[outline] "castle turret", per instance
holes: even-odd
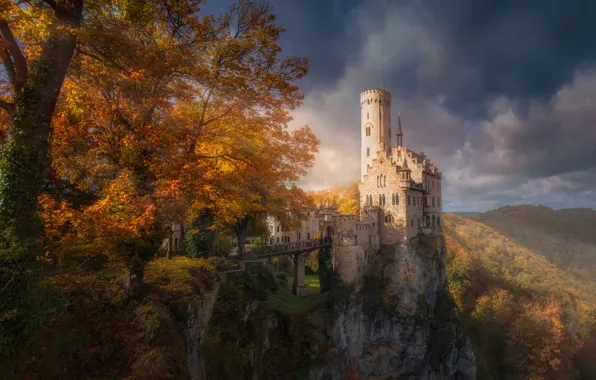
[[[397,130],[397,134],[396,132],[397,140],[397,145],[398,147],[403,145],[403,135],[401,123],[400,113],[398,111]]]
[[[404,160],[400,170],[399,171],[399,184],[401,188],[406,188],[410,186],[411,180],[411,170],[408,168],[406,159],[404,157]]]
[[[390,119],[391,101],[391,92],[381,89],[370,89],[362,92],[360,97],[361,115],[361,134],[362,138],[361,143],[361,180],[367,172],[367,166],[372,166],[373,159],[377,157],[378,152],[387,152],[391,147]]]

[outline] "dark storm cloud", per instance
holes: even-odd
[[[280,40],[285,54],[310,58],[310,73],[300,84],[306,95],[305,104],[293,113],[293,126],[309,124],[322,141],[316,165],[302,183],[307,188],[321,188],[353,182],[359,178],[360,130],[358,99],[361,91],[373,87],[383,87],[393,92],[392,125],[396,122],[397,111],[401,111],[405,142],[408,147],[428,153],[444,174],[445,209],[450,210],[483,210],[507,204],[533,203],[561,207],[593,207],[596,203],[596,37],[596,2],[581,0],[568,1],[538,0],[527,1],[443,0],[300,1],[267,0],[287,31]]]
[[[596,24],[593,19],[596,14],[596,2],[589,0],[559,1],[555,0],[539,0],[525,1],[505,0],[493,1],[461,0],[455,1],[428,0],[413,3],[420,21],[438,43],[444,46],[442,73],[439,80],[428,84],[424,90],[431,92],[441,91],[449,94],[446,105],[457,112],[468,111],[483,113],[487,103],[499,96],[504,95],[513,100],[536,99],[547,100],[563,85],[570,82],[578,68],[593,65],[596,61]],[[467,80],[461,81],[461,70],[475,72]]]
[[[339,70],[342,75],[334,85],[322,84],[308,91],[304,107],[295,114],[297,124],[310,124],[321,137],[322,145],[317,165],[304,183],[310,187],[324,187],[337,183],[345,184],[357,179],[359,174],[359,114],[357,104],[360,91],[370,87],[385,87],[393,93],[393,124],[397,110],[401,111],[406,143],[410,148],[427,152],[444,172],[446,208],[453,210],[486,209],[506,204],[539,203],[560,207],[567,205],[584,207],[596,204],[594,173],[596,166],[596,71],[591,71],[596,51],[593,37],[596,26],[585,14],[596,15],[596,4],[538,2],[532,3],[471,1],[463,0],[457,2],[371,1],[354,10],[342,43],[353,50]],[[355,34],[359,36],[355,41],[347,37]]]

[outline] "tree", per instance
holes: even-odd
[[[14,346],[13,338],[17,336],[23,296],[31,287],[36,271],[37,238],[41,230],[41,223],[37,210],[37,198],[43,190],[43,179],[48,170],[50,162],[48,156],[51,123],[56,103],[74,51],[83,11],[83,0],[46,1],[20,5],[6,0],[0,0],[0,52],[5,76],[0,82],[0,123],[5,125],[4,142],[0,159],[0,285],[0,333],[3,343],[0,347],[0,354],[5,345],[9,347]],[[45,37],[40,43],[35,43],[41,36]],[[34,44],[28,45],[29,40],[34,40]]]
[[[337,186],[333,186],[332,188],[318,191],[312,191],[308,193],[316,204],[320,204],[337,205],[339,212],[345,214],[359,215],[360,211],[360,198],[358,185],[358,180],[347,187]]]

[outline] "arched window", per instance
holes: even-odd
[[[383,205],[387,204],[386,203],[386,200],[385,195],[384,193],[382,197],[383,201]]]
[[[379,205],[382,205],[382,196],[383,195],[379,194]]]
[[[429,215],[428,215],[426,215],[425,222],[425,227],[430,227],[430,222],[431,224],[430,217]]]
[[[396,205],[399,205],[399,196],[400,195],[396,194]]]
[[[387,215],[386,218],[386,222],[392,222],[393,220],[392,216],[391,215]]]
[[[375,177],[377,178],[377,187],[379,187],[380,179],[380,177],[379,176]]]
[[[440,226],[440,218],[441,217],[437,216],[437,226]]]
[[[371,134],[371,129],[370,127],[366,127],[366,136],[370,136]]]
[[[386,187],[386,175],[384,175],[383,178],[383,186]]]
[[[435,227],[436,220],[434,214],[432,217],[432,228],[436,228]]]

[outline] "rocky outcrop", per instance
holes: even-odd
[[[352,287],[359,290],[352,294],[349,301],[337,309],[337,317],[328,332],[337,353],[323,365],[311,371],[310,379],[343,379],[423,379],[427,380],[454,379],[476,379],[475,359],[470,340],[463,334],[458,321],[458,311],[446,289],[445,250],[442,236],[437,234],[418,238],[407,244],[384,246],[376,254],[368,255],[363,278]]]
[[[193,302],[188,305],[187,327],[186,332],[187,362],[188,370],[191,380],[202,380],[206,379],[204,362],[201,350],[202,342],[212,315],[214,306],[216,301],[220,286],[218,281],[213,286],[211,293],[198,297]]]

